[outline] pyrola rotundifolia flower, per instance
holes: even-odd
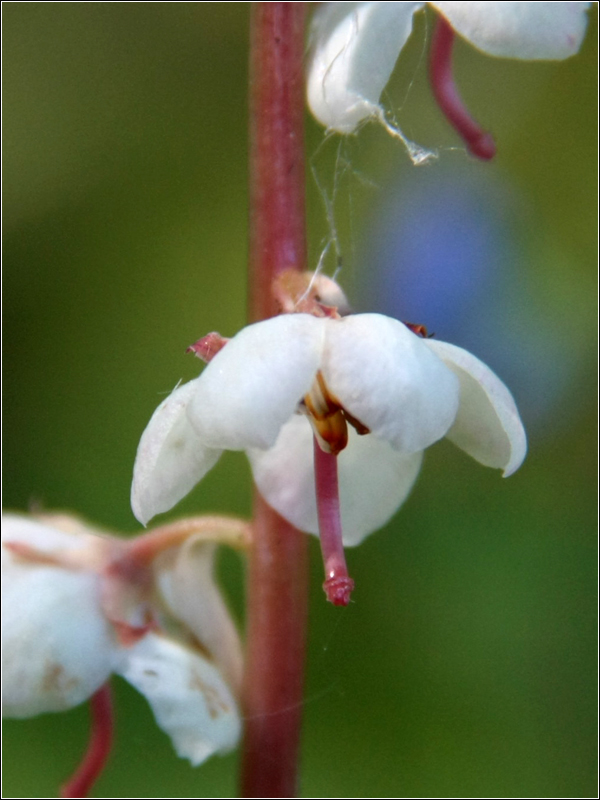
[[[398,57],[411,32],[413,15],[425,6],[425,2],[327,2],[320,5],[313,18],[307,86],[308,102],[314,116],[327,128],[342,133],[351,133],[364,119],[377,117],[390,131],[404,139],[415,160],[423,159],[428,154],[407,141],[398,129],[387,122],[380,100]],[[578,51],[586,31],[588,2],[470,2],[429,2],[440,15],[432,43],[431,60],[431,76],[434,93],[442,109],[474,155],[489,159],[494,153],[493,140],[469,116],[462,105],[452,79],[450,63],[452,43],[455,31],[480,50],[490,55],[521,59],[565,59]]]
[[[423,450],[445,436],[484,465],[501,468],[507,476],[518,468],[526,453],[525,434],[514,402],[506,387],[487,366],[463,349],[419,335],[411,327],[379,314],[352,315],[289,313],[246,327],[219,349],[200,377],[176,389],[155,412],[140,441],[134,471],[132,506],[137,518],[144,523],[155,514],[173,507],[214,464],[224,449],[247,451],[257,486],[267,502],[296,527],[321,536],[323,546],[324,523],[322,497],[339,484],[343,543],[352,546],[386,523],[408,495],[419,471]]]
[[[66,710],[93,696],[114,672],[122,676],[145,696],[152,708],[158,725],[169,735],[178,754],[197,765],[216,752],[226,753],[238,743],[240,720],[236,699],[241,669],[241,652],[237,632],[212,577],[213,538],[240,544],[246,529],[245,523],[219,518],[197,518],[168,526],[134,539],[126,540],[103,534],[67,515],[47,515],[37,518],[5,513],[2,522],[3,715],[13,717],[27,717],[46,712]]]

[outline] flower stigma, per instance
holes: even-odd
[[[328,389],[321,371],[318,372],[311,388],[301,403],[301,409],[309,419],[314,432],[314,453],[315,487],[321,546],[326,578],[323,587],[328,600],[335,605],[348,606],[354,583],[348,574],[343,546],[336,456],[347,446],[348,440],[347,422],[351,424],[360,436],[369,433],[369,429],[349,414],[333,396]]]
[[[347,606],[355,584],[348,574],[343,544],[338,484],[337,459],[336,455],[322,449],[315,435],[314,440],[314,460],[317,508],[321,547],[326,577],[323,586],[328,601],[334,605]]]

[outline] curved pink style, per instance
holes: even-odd
[[[103,770],[111,750],[113,738],[114,721],[110,685],[106,682],[90,699],[91,719],[91,732],[88,746],[81,763],[74,774],[61,788],[61,798],[86,798]]]
[[[481,127],[469,114],[458,92],[452,72],[452,49],[455,37],[454,30],[444,17],[438,16],[435,27],[430,52],[430,80],[434,95],[443,113],[464,141],[469,152],[474,156],[483,160],[490,160],[496,154],[496,146],[492,135]]]

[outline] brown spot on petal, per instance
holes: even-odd
[[[206,683],[198,673],[193,672],[191,678],[189,686],[191,691],[199,691],[203,696],[206,703],[208,712],[211,719],[216,719],[222,714],[230,714],[231,710],[227,703],[224,702],[219,693],[214,687]]]
[[[66,696],[76,688],[79,684],[79,680],[75,677],[68,677],[65,672],[64,667],[58,663],[54,662],[47,662],[45,665],[42,680],[42,691],[46,693],[61,696],[66,700]]]

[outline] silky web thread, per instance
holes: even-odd
[[[414,87],[419,70],[425,69],[428,46],[430,42],[430,23],[428,17],[424,15],[424,29],[419,56],[401,101],[395,108],[387,90],[382,93],[383,104],[379,106],[374,116],[362,121],[357,130],[351,137],[331,131],[326,133],[309,161],[312,176],[324,207],[328,233],[325,237],[315,270],[315,276],[325,272],[325,265],[333,247],[335,260],[335,265],[332,277],[335,281],[343,267],[344,257],[336,219],[336,206],[342,178],[348,174],[358,179],[363,185],[374,186],[374,182],[362,175],[354,168],[348,155],[348,145],[366,124],[375,120],[394,138],[401,140],[414,166],[422,166],[440,157],[438,151],[426,148],[410,140],[402,131],[396,119],[396,114],[404,108]],[[317,162],[327,145],[335,137],[339,137],[336,152],[332,186],[329,192],[321,175]],[[354,238],[353,210],[354,204],[350,185],[348,189],[349,221],[350,236]],[[464,148],[453,147],[443,149],[464,150]]]
[[[406,137],[399,126],[396,117],[396,112],[400,112],[407,102],[414,86],[418,72],[424,68],[430,39],[430,27],[427,15],[425,15],[425,29],[421,49],[418,60],[408,84],[402,100],[395,111],[389,93],[385,89],[381,96],[387,99],[386,107],[382,106],[378,107],[377,119],[391,136],[398,139],[403,143],[414,166],[422,166],[438,158],[438,152],[421,146]]]
[[[344,177],[348,178],[347,196],[348,210],[348,226],[352,243],[354,239],[354,196],[352,190],[351,180],[356,179],[364,186],[371,188],[380,188],[377,184],[354,168],[348,154],[348,150],[353,140],[330,131],[325,136],[309,160],[312,176],[325,210],[325,220],[329,232],[325,235],[315,271],[316,275],[326,272],[326,262],[333,257],[334,263],[332,279],[336,281],[345,264],[345,258],[337,222],[338,216],[337,205],[343,186],[342,181]],[[326,146],[339,136],[336,146],[331,190],[326,186],[327,180],[322,176],[325,171],[318,162]],[[349,249],[354,250],[353,243]]]
[[[315,270],[315,275],[323,274],[324,270],[324,264],[331,247],[334,246],[335,260],[334,280],[341,268],[342,262],[342,255],[340,241],[336,225],[334,208],[339,186],[339,171],[340,155],[343,144],[343,138],[339,137],[336,153],[332,191],[331,198],[319,175],[317,167],[317,159],[323,151],[327,143],[333,139],[336,134],[332,132],[326,134],[310,159],[310,165],[311,173],[325,210],[325,217],[328,229],[328,234],[325,239]]]

